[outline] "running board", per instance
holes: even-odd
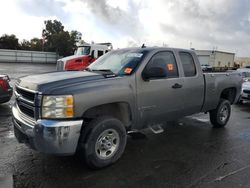
[[[164,130],[161,125],[163,124],[154,124],[156,125],[149,126],[150,130],[155,134],[159,134],[163,132],[164,132]]]

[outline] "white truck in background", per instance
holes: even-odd
[[[57,71],[61,71],[78,70],[83,70],[86,68],[97,59],[104,54],[107,53],[113,49],[112,43],[91,43],[93,44],[85,43],[86,42],[83,43],[78,45],[78,47],[74,55],[62,58],[57,60],[57,68],[56,66]]]

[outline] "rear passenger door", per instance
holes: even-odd
[[[176,59],[172,51],[161,51],[153,55],[147,64],[142,72],[150,69],[151,68],[158,67],[162,68],[166,71],[167,75],[165,78],[155,78],[148,81],[143,80],[140,75],[138,75],[137,84],[137,96],[138,106],[140,117],[140,125],[143,126],[150,124],[161,122],[174,119],[181,116],[183,107],[183,87],[182,89],[183,82],[183,78],[180,78]]]
[[[195,56],[189,52],[181,51],[179,51],[179,56],[183,71],[184,81],[183,87],[184,93],[184,108],[183,113],[186,115],[190,115],[194,113],[200,112],[203,103],[204,91],[204,80],[203,75],[201,72],[201,67],[198,67],[198,66],[194,59]]]

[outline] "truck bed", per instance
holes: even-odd
[[[218,73],[203,73],[205,90],[204,91],[204,99],[203,106],[201,112],[206,112],[210,110],[215,109],[222,93],[225,88],[232,88],[236,86],[234,85],[238,85],[240,87],[237,89],[241,89],[240,88],[242,81],[240,74],[236,72],[220,72]],[[239,96],[236,96],[235,99],[238,99]],[[232,102],[232,103],[236,102],[236,100],[230,102]],[[237,93],[236,91],[235,94]]]

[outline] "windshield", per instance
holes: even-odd
[[[93,71],[99,71],[97,70],[104,71],[108,71],[112,72],[117,75],[121,76],[122,75],[129,75],[133,73],[135,69],[140,63],[144,57],[146,52],[147,51],[137,50],[116,50],[118,51],[113,51],[106,54],[90,65],[88,68]]]
[[[89,55],[90,53],[90,46],[80,46],[82,47],[78,47],[76,52],[75,55]]]

